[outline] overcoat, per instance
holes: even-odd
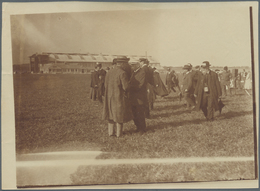
[[[185,92],[194,94],[192,93],[194,92],[193,81],[194,73],[192,71],[188,71],[188,72],[184,74],[183,79],[183,83],[182,81],[183,85],[182,89],[183,93]],[[185,91],[186,90],[188,91]]]
[[[98,74],[98,70],[97,72],[96,70],[92,72],[91,75],[91,82],[90,87],[94,88],[98,86],[100,80],[99,79]]]
[[[139,68],[133,72],[130,80],[129,91],[129,96],[131,104],[132,105],[134,106],[139,105],[145,105],[148,103],[147,94],[147,83],[146,69],[143,67],[141,67]]]
[[[147,92],[148,102],[150,103],[154,103],[156,98],[156,95],[154,91],[154,87],[148,83],[147,86]]]
[[[169,94],[163,82],[160,77],[159,72],[155,70],[153,75],[154,79],[154,91],[156,95],[161,96],[167,96]]]
[[[222,94],[222,92],[220,84],[217,73],[214,72],[210,70],[209,72],[208,83],[208,87],[210,94],[208,94],[212,97],[213,107],[215,110],[215,111],[219,110],[218,101],[219,98]],[[198,110],[200,109],[202,105],[202,101],[204,89],[204,81],[205,75],[201,74],[203,75],[200,75],[194,93],[197,97],[197,100],[198,102],[196,106],[196,110]]]
[[[133,119],[132,111],[130,108],[130,104],[129,99],[126,92],[129,84],[129,78],[127,78],[127,74],[126,73],[121,67],[117,66],[116,67],[110,70],[109,71],[106,76],[105,81],[105,90],[104,103],[102,119],[105,120],[112,120],[117,123],[125,123]]]
[[[230,81],[232,77],[232,74],[230,72],[224,71],[223,71],[220,76],[221,81],[221,85],[225,85],[229,86],[230,85]]]
[[[104,88],[105,77],[107,72],[103,69],[100,69],[98,72],[99,82],[98,89],[100,90],[98,90],[101,95],[104,96],[105,86]]]
[[[98,75],[98,71],[95,70],[95,71],[91,73],[91,83],[90,85],[91,89],[90,94],[90,98],[93,100],[97,100],[95,99],[99,98],[100,94],[99,84],[100,86],[99,80],[100,82]]]

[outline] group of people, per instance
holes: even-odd
[[[166,84],[172,84],[172,86],[168,86],[168,89],[173,89],[175,87],[179,89],[179,96],[184,98],[186,102],[187,109],[194,110],[202,110],[207,121],[214,121],[214,111],[221,110],[219,103],[221,98],[222,94],[221,86],[218,78],[218,74],[210,69],[211,64],[207,61],[204,61],[201,66],[197,66],[193,69],[191,64],[184,65],[182,74],[178,76],[176,75],[175,71],[168,71],[166,79]],[[172,76],[169,79],[168,76]]]
[[[217,70],[221,84],[223,95],[223,96],[227,96],[227,90],[229,93],[229,95],[236,93],[236,89],[244,89],[248,93],[247,89],[248,90],[250,90],[252,88],[252,84],[251,74],[250,72],[246,72],[244,68],[242,72],[239,73],[234,70],[234,71],[232,74],[230,70],[229,71],[227,66],[225,66],[223,71],[221,71]]]
[[[223,105],[220,105],[223,90],[223,86],[227,86],[227,83],[223,83],[222,79],[226,79],[227,76],[224,72],[220,75],[218,71],[214,71],[210,69],[211,64],[207,61],[204,61],[201,66],[196,66],[194,69],[191,64],[184,65],[183,72],[181,77],[176,74],[174,70],[167,69],[166,80],[167,90],[161,79],[159,73],[156,69],[149,66],[149,61],[145,58],[140,58],[139,61],[129,63],[129,58],[123,56],[119,56],[113,60],[113,65],[107,72],[103,70],[101,65],[97,65],[95,70],[91,76],[91,99],[95,98],[101,102],[103,96],[103,110],[102,119],[108,121],[108,132],[109,136],[113,136],[120,137],[122,134],[123,124],[133,120],[136,127],[136,131],[142,133],[146,131],[146,123],[145,119],[150,117],[150,112],[153,108],[153,104],[157,95],[163,97],[168,95],[171,91],[176,92],[176,88],[178,89],[180,98],[184,97],[188,109],[193,110],[202,110],[207,121],[214,121],[214,112],[218,110],[221,111]],[[224,71],[228,70],[225,66]]]

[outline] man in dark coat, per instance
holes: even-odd
[[[149,97],[149,91],[154,85],[154,81],[153,74],[154,70],[149,66],[149,62],[148,59],[144,58],[140,58],[139,61],[140,65],[144,71],[145,73],[147,83],[146,87],[147,91],[147,97]],[[146,118],[150,118],[150,112],[149,101],[147,98],[147,102],[145,104],[145,116]]]
[[[185,99],[187,103],[187,108],[190,108],[191,105],[191,109],[195,108],[195,104],[194,91],[194,87],[193,80],[194,74],[191,69],[191,66],[189,65],[184,65],[183,69],[187,72],[184,73],[183,80],[183,94]]]
[[[199,77],[197,85],[194,94],[197,98],[198,102],[196,106],[197,110],[202,110],[204,114],[204,115],[208,121],[213,121],[214,119],[214,109],[215,111],[219,110],[218,102],[221,97],[222,93],[220,83],[217,74],[211,70],[209,68],[210,65],[208,61],[204,61],[202,65],[201,66],[202,75]]]
[[[91,86],[90,98],[94,101],[96,101],[98,99],[99,101],[103,101],[101,100],[100,99],[99,84],[99,80],[100,82],[98,75],[98,70],[97,66],[96,66],[94,71],[91,74],[91,81],[90,88]]]
[[[104,96],[105,89],[104,85],[105,81],[106,71],[103,69],[101,64],[99,64],[101,63],[97,64],[98,70],[99,84],[99,89],[101,96]]]
[[[130,103],[129,99],[127,95],[127,91],[129,84],[129,77],[128,79],[127,74],[124,70],[122,66],[130,60],[128,58],[124,56],[120,56],[113,61],[117,63],[115,67],[108,72],[105,79],[105,92],[104,101],[103,114],[102,119],[104,120],[108,120],[108,126],[109,136],[113,136],[114,134],[114,130],[115,124],[117,128],[116,135],[118,137],[121,135],[123,127],[123,123],[125,123],[133,119]]]
[[[137,131],[144,132],[145,132],[146,128],[145,115],[147,104],[148,104],[147,93],[148,75],[146,67],[140,63],[134,63],[136,64],[132,64],[133,72],[130,80],[129,91],[129,96],[131,104],[132,111],[134,118],[134,122],[137,128]]]

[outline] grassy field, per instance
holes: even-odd
[[[101,121],[102,108],[102,104],[91,101],[89,97],[90,89],[90,75],[56,74],[57,75],[45,74],[15,74],[14,79],[15,109],[16,135],[16,149],[17,153],[26,153],[52,151],[72,150],[101,150],[107,152],[98,158],[143,158],[148,157],[152,158],[159,157],[196,157],[229,156],[253,156],[253,127],[252,98],[240,90],[237,95],[223,99],[225,106],[221,115],[216,112],[216,119],[213,123],[205,121],[203,114],[195,111],[191,112],[185,109],[184,101],[179,101],[176,94],[172,94],[165,98],[158,98],[155,103],[155,107],[151,114],[152,118],[147,120],[147,125],[148,131],[144,134],[134,133],[135,127],[132,121],[124,125],[124,135],[120,138],[108,137],[107,126],[106,121]]]

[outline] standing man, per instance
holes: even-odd
[[[106,71],[102,68],[102,64],[98,63],[100,64],[97,64],[98,69],[99,83],[100,83],[99,88],[100,93],[101,97],[101,101],[102,100],[102,96],[104,96],[105,89],[104,85],[105,81]]]
[[[230,83],[232,78],[232,74],[228,71],[228,67],[226,66],[225,66],[223,71],[220,76],[221,82],[222,91],[225,97],[226,95],[227,97],[227,93],[226,90],[229,90],[229,94],[232,95],[230,87]]]
[[[140,65],[143,69],[145,72],[146,79],[147,83],[146,87],[147,91],[147,98],[148,98],[150,91],[149,93],[150,89],[154,86],[154,81],[153,74],[154,70],[149,66],[149,62],[148,59],[144,58],[140,58],[139,61]],[[147,102],[145,104],[145,116],[146,118],[150,118],[150,114],[149,99],[147,99]]]
[[[194,88],[193,79],[194,78],[194,74],[191,69],[192,69],[190,65],[184,65],[183,69],[185,70],[183,78],[183,94],[185,99],[187,103],[187,107],[189,110],[190,106],[192,110],[193,109],[195,108]]]
[[[108,121],[108,130],[109,136],[113,136],[115,133],[114,128],[117,128],[116,132],[116,136],[119,137],[121,136],[123,128],[123,124],[133,119],[133,117],[128,96],[127,95],[127,91],[129,83],[129,79],[127,76],[126,71],[124,71],[122,66],[130,60],[126,56],[121,56],[114,59],[116,66],[107,73],[105,81],[105,94],[104,101],[103,114],[102,119]]]
[[[204,61],[202,65],[201,66],[202,75],[198,78],[198,83],[195,90],[194,95],[197,99],[198,102],[195,109],[200,110],[200,109],[203,111],[204,115],[208,121],[213,121],[214,119],[214,110],[219,110],[218,101],[221,97],[222,93],[220,83],[218,79],[218,75],[216,73],[209,69],[210,65],[208,61]]]
[[[99,81],[98,72],[98,68],[99,67],[95,66],[95,70],[91,73],[91,81],[90,88],[91,86],[90,98],[92,101],[96,101],[98,99],[100,102],[99,87]]]
[[[129,96],[131,104],[132,111],[134,119],[133,119],[136,126],[138,132],[142,132],[142,133],[146,131],[146,127],[145,116],[147,109],[147,107],[149,107],[148,103],[147,94],[147,86],[149,79],[149,73],[147,68],[144,63],[144,61],[140,59],[140,62],[132,64],[132,70],[133,72],[130,81],[129,92]]]

